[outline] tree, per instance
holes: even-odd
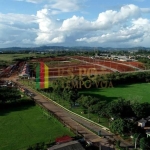
[[[64,88],[63,93],[62,91],[63,94],[62,95],[65,100],[69,101],[71,108],[72,106],[73,104],[75,107],[75,103],[79,97],[78,92],[76,89],[72,90],[74,89]]]
[[[119,148],[120,148],[120,143],[121,143],[119,139],[116,143],[116,147]]]
[[[148,150],[146,149],[150,148],[149,146],[149,142],[147,138],[144,137],[140,139],[140,148],[143,150]]]
[[[111,122],[110,127],[111,131],[115,133],[122,134],[124,134],[126,126],[125,125],[125,121],[123,119],[119,118],[120,119],[117,119]]]
[[[131,105],[132,109],[136,116],[140,118],[143,117],[147,117],[149,115],[150,105],[150,104],[145,102],[146,103],[142,103],[136,102]]]
[[[69,95],[70,93],[70,98],[71,102],[73,102],[74,107],[75,105],[75,103],[79,97],[78,90],[76,89],[72,90],[74,89],[70,90]]]
[[[96,107],[96,113],[98,111],[98,107],[97,109],[98,105],[97,105],[99,101],[99,99],[98,98],[90,96],[90,95],[87,96],[81,95],[79,99],[78,100],[79,104],[86,108],[90,108],[88,109],[92,112],[95,112],[94,108],[95,109]]]
[[[20,92],[15,88],[11,88],[3,87],[5,88],[0,88],[0,102],[1,102],[5,103],[9,101],[10,102],[16,101],[20,99],[21,95],[20,97]]]
[[[109,105],[105,105],[105,108],[104,113],[105,111],[105,116],[109,117],[110,119],[110,117],[117,118],[123,118],[130,117],[134,115],[133,110],[131,108],[130,101],[125,100],[121,98],[117,101],[113,101],[109,103],[107,104]]]

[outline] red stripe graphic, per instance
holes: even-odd
[[[44,80],[45,82],[44,78],[45,76],[44,71],[45,73],[44,63],[42,62],[40,62],[40,88],[44,88]]]

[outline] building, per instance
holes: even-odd
[[[30,76],[29,73],[29,68],[28,64],[25,64],[23,67],[23,68],[20,74],[18,75],[21,77],[29,77]]]
[[[146,130],[147,139],[149,136],[150,138],[150,129]]]
[[[138,121],[138,126],[143,127],[141,128],[145,127],[145,123],[146,125],[147,119],[146,121],[143,117],[142,119]]]
[[[64,143],[57,145],[51,146],[53,147],[48,148],[48,150],[85,150],[82,146],[78,141],[69,141],[71,142]]]

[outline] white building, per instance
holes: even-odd
[[[142,119],[138,121],[138,126],[143,127],[141,128],[145,127],[145,125],[147,121],[148,120],[146,120],[142,118]]]

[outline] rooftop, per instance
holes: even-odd
[[[58,145],[55,145],[50,148],[47,149],[50,150],[85,150],[82,146],[78,141],[72,141]]]

